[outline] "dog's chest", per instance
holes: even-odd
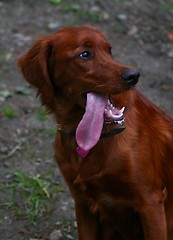
[[[90,205],[92,211],[95,212],[101,212],[110,211],[117,208],[121,208],[123,206],[130,206],[132,202],[133,198],[133,193],[132,186],[128,183],[117,178],[113,176],[106,176],[98,179],[93,180],[84,182],[80,184],[80,188],[82,192],[85,196]]]

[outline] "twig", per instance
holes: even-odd
[[[2,157],[2,160],[5,160],[9,158],[13,155],[14,155],[16,151],[20,149],[21,145],[21,142],[15,146],[6,156]]]

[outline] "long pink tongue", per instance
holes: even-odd
[[[104,119],[104,112],[107,102],[107,98],[101,95],[94,93],[88,93],[87,96],[87,101],[85,114],[84,114],[82,119],[79,124],[76,131],[76,140],[78,144],[78,146],[77,151],[80,156],[85,157],[89,152],[97,143],[99,140],[102,131]]]

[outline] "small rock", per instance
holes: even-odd
[[[97,6],[92,6],[90,10],[93,12],[100,12],[100,8]]]
[[[15,89],[15,93],[22,95],[26,95],[24,96],[30,95],[30,89],[28,87],[20,86],[16,86]]]
[[[60,207],[61,210],[65,212],[66,210],[67,212],[67,206],[63,205],[65,206]]]
[[[74,227],[77,228],[77,221],[74,221]]]
[[[7,99],[7,98],[12,96],[11,92],[7,90],[0,90],[0,97],[4,99],[4,100]]]
[[[10,162],[5,161],[3,164],[3,165],[5,168],[9,168],[10,166]]]
[[[138,30],[137,26],[133,26],[128,32],[127,34],[130,36],[131,36],[135,35],[138,31]]]
[[[71,235],[67,234],[69,235],[66,235],[66,238],[71,240],[74,239]]]
[[[160,89],[164,91],[168,91],[170,88],[168,84],[162,84],[160,88]]]
[[[27,36],[23,34],[19,33],[15,33],[17,34],[14,34],[14,37],[18,40],[17,44],[18,42],[18,46],[23,46],[26,42],[30,42],[32,40],[31,36]]]
[[[5,56],[5,60],[8,61],[12,59],[12,53],[11,52],[9,53]]]
[[[173,49],[169,51],[167,55],[169,56],[167,57],[173,58]]]
[[[60,230],[54,230],[50,235],[50,240],[59,240],[62,236],[62,234]]]
[[[50,22],[47,27],[48,27],[49,30],[55,30],[59,28],[60,26],[61,25],[57,22]]]
[[[17,39],[23,41],[23,42],[27,42],[31,40],[31,37],[29,36],[27,36],[21,33],[16,33],[15,36]]]
[[[103,12],[103,18],[104,20],[108,20],[109,18],[109,14],[107,12]]]
[[[2,146],[0,149],[0,153],[7,154],[8,152],[8,148],[6,146]]]
[[[128,19],[128,16],[125,14],[120,14],[116,17],[120,20],[123,20],[124,21]]]

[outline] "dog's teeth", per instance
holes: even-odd
[[[112,110],[109,110],[109,113],[112,117],[113,115]]]
[[[124,124],[122,123],[125,122],[125,118],[116,122],[117,123],[120,125]]]
[[[117,108],[113,105],[109,99],[108,100],[107,105],[104,112],[106,118],[111,119],[116,122],[118,121],[118,124],[122,124],[122,120],[117,120],[115,119],[119,119],[123,117],[123,113],[125,109],[125,107],[120,108],[122,109]]]
[[[125,107],[123,107],[120,109],[121,113],[123,113],[125,109]]]

